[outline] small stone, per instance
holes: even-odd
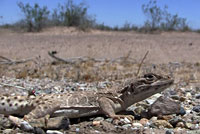
[[[131,124],[126,124],[122,126],[124,129],[128,129],[128,128],[132,127]]]
[[[102,121],[93,121],[92,125],[93,123],[93,126],[99,126],[101,122]]]
[[[12,129],[7,129],[3,130],[3,133],[6,134],[10,134],[14,133],[14,130]]]
[[[80,128],[76,128],[75,131],[78,132],[80,131]]]
[[[105,119],[102,117],[97,117],[92,121],[101,121]]]
[[[200,134],[200,128],[199,130],[195,130],[187,131],[187,134]]]
[[[178,95],[172,95],[171,98],[175,100],[179,100],[180,99]]]
[[[112,118],[108,118],[104,120],[107,121],[109,123],[110,123],[114,120]]]
[[[182,102],[183,102],[187,99],[185,97],[181,96],[179,100]]]
[[[193,124],[189,123],[185,123],[185,127],[189,129],[191,129],[195,126]]]
[[[179,122],[176,124],[176,128],[177,127],[185,128],[185,126],[183,122]]]
[[[145,100],[147,103],[151,105],[152,104],[160,97],[163,96],[159,93],[156,94],[149,98]]]
[[[169,119],[169,123],[175,127],[179,122],[184,122],[184,120],[180,117],[177,116],[175,117],[170,120]]]
[[[166,130],[165,134],[174,134],[173,130]]]
[[[173,115],[165,115],[161,117],[163,118],[161,119],[168,120],[169,120],[173,118]]]
[[[150,119],[152,122],[157,121],[157,117],[153,116],[155,117],[153,117]]]
[[[196,112],[200,112],[200,105],[195,105],[197,106],[194,106],[192,110]]]
[[[196,97],[196,99],[200,99],[200,94],[197,94]]]
[[[152,123],[159,128],[164,128],[162,127],[167,128],[173,128],[173,127],[170,123],[165,120],[158,120]]]
[[[187,92],[185,96],[187,97],[185,98],[189,98],[187,99],[192,98],[192,96],[190,92]]]
[[[140,121],[140,123],[144,126],[149,123],[149,120],[145,118],[142,118]]]
[[[179,114],[182,116],[186,114],[186,112],[184,108],[182,107],[181,106]]]
[[[135,127],[140,128],[144,126],[140,123],[132,123],[132,126]]]
[[[124,119],[124,123],[127,124],[131,123],[131,119],[130,121],[129,119],[125,117]]]
[[[54,130],[48,130],[47,129],[46,134],[64,134],[62,132]]]

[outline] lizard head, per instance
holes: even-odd
[[[147,98],[157,93],[159,93],[161,92],[173,84],[174,80],[171,77],[167,76],[163,76],[152,73],[147,73],[149,74],[146,74],[135,81],[130,83],[122,90],[121,89],[121,93],[123,97],[123,99],[124,99],[133,103],[138,102]],[[125,99],[128,98],[130,99]]]

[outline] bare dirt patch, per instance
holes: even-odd
[[[150,63],[158,63],[179,62],[183,61],[190,62],[199,62],[200,45],[200,34],[196,33],[188,32],[180,33],[182,32],[175,32],[156,34],[142,34],[131,32],[107,32],[97,31],[93,30],[88,32],[82,32],[72,28],[54,27],[56,28],[51,28],[39,33],[17,33],[4,30],[0,29],[0,54],[7,57],[17,59],[27,58],[39,56],[48,61],[50,59],[47,53],[49,51],[55,50],[59,52],[59,56],[67,58],[71,57],[75,57],[86,56],[97,58],[116,58],[127,55],[130,50],[131,52],[130,58],[131,57],[137,60],[141,60],[141,58],[146,52],[148,49],[150,52],[146,60]]]

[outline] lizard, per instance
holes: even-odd
[[[124,110],[133,104],[143,100],[157,93],[161,92],[173,84],[174,81],[172,77],[166,75],[160,75],[152,73],[147,73],[135,80],[132,80],[122,88],[118,90],[113,90],[108,92],[88,91],[80,91],[68,92],[60,94],[49,94],[34,96],[33,95],[27,96],[0,96],[0,114],[3,114],[7,116],[11,115],[24,117],[25,120],[38,119],[49,115],[53,117],[63,116],[64,115],[70,118],[77,118],[86,116],[90,116],[99,114],[103,114],[109,117],[114,118],[122,118],[127,115],[121,115],[115,114]]]

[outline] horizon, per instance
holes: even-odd
[[[86,3],[88,7],[88,14],[95,17],[96,23],[101,24],[103,24],[102,23],[111,27],[119,26],[120,27],[124,25],[125,23],[129,23],[139,27],[144,25],[144,23],[147,18],[144,14],[142,10],[142,4],[146,4],[150,1],[140,0],[128,0],[124,1],[116,0],[111,0],[107,1],[103,0],[95,0],[97,1],[89,0],[75,0],[74,3],[78,4],[82,2]],[[22,19],[23,19],[23,14],[20,9],[17,5],[17,2],[22,2],[25,4],[29,3],[31,5],[35,5],[33,4],[37,3],[41,6],[39,7],[47,6],[48,10],[52,13],[53,9],[57,8],[59,4],[63,4],[67,1],[65,0],[54,1],[38,0],[1,0],[0,3],[1,6],[0,11],[0,25],[8,24],[12,24]],[[199,9],[198,5],[200,5],[200,1],[196,0],[193,0],[193,2],[187,1],[189,0],[175,1],[171,0],[167,0],[165,1],[157,1],[157,5],[162,8],[166,5],[168,6],[168,12],[172,14],[173,15],[178,14],[179,17],[186,18],[187,20],[187,24],[193,29],[200,29],[200,17],[198,14]]]

